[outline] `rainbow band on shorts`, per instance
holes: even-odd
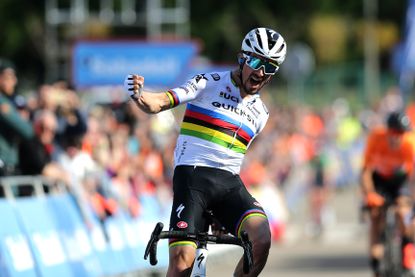
[[[238,221],[238,224],[236,225],[235,234],[239,237],[242,230],[242,226],[246,220],[252,217],[257,216],[261,217],[266,219],[267,217],[263,210],[257,209],[252,209],[245,212]]]
[[[193,241],[185,240],[169,240],[169,248],[170,248],[178,246],[191,246],[195,248],[197,248],[197,244]]]

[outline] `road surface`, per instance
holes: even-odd
[[[359,200],[357,187],[353,187],[342,190],[338,190],[331,201],[332,219],[319,239],[314,239],[307,236],[307,206],[305,201],[302,208],[297,211],[287,227],[286,236],[283,242],[273,244],[267,264],[260,276],[265,277],[285,276],[290,277],[319,277],[323,276],[332,277],[370,277],[367,254],[367,226],[359,220]],[[235,262],[242,253],[238,248],[234,250],[213,256],[208,266],[208,276],[231,276]]]
[[[287,244],[274,245],[271,249],[269,260],[264,270],[260,276],[265,277],[285,276],[290,277],[320,277],[324,276],[331,277],[371,277],[368,266],[366,252],[366,245],[364,241],[358,239],[354,241],[342,242],[325,242],[309,241]],[[232,250],[232,252],[225,253],[211,258],[208,264],[208,276],[232,276],[233,268],[238,256],[241,252],[237,250]]]

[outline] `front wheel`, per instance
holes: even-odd
[[[395,212],[393,208],[388,208],[386,212],[386,223],[384,233],[384,256],[382,260],[382,276],[387,277],[394,277],[403,276],[402,257],[402,240],[399,228],[397,224]]]

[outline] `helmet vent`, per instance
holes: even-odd
[[[285,46],[285,44],[282,44],[280,48],[279,48],[277,52],[283,51],[282,50]]]
[[[258,46],[261,48],[263,48],[262,40],[260,34],[258,33],[256,34],[257,38]],[[259,52],[264,52],[262,51],[261,51]]]
[[[269,50],[270,48],[271,50],[276,43],[276,41],[269,41],[268,46]]]
[[[245,39],[245,43],[250,47],[252,47],[251,43],[249,39]]]
[[[266,31],[267,34],[268,46],[269,49],[272,49],[275,45],[279,37],[279,35],[274,32],[271,32],[268,28]]]
[[[265,54],[263,50],[256,47],[253,48],[259,53],[264,54]]]

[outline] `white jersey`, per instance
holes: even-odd
[[[231,71],[217,72],[197,75],[178,88],[171,89],[167,92],[173,107],[187,102],[187,105],[174,155],[175,159],[175,165],[193,165],[220,168],[238,175],[245,154],[250,144],[264,127],[269,117],[269,113],[258,94],[242,99],[239,89],[231,78]]]

